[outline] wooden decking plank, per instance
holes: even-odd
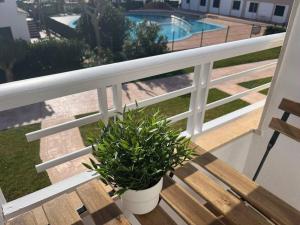
[[[284,110],[282,111],[288,112],[299,117],[300,117],[300,103],[292,101],[292,100],[287,99],[283,98],[279,106],[279,109]]]
[[[140,225],[176,225],[176,224],[168,214],[159,206],[157,206],[154,210],[149,213],[142,215],[136,215],[137,220],[142,224]]]
[[[293,139],[298,142],[300,142],[300,129],[292,125],[288,124],[288,123],[277,118],[272,118],[272,119],[269,125],[270,128],[283,134]]]
[[[35,218],[38,225],[48,225],[49,223],[44,212],[44,211],[42,207],[38,207],[34,209],[33,208],[32,212]]]
[[[28,212],[26,213],[21,215],[14,218],[10,220],[5,224],[9,225],[39,225],[36,221],[32,212]]]
[[[229,193],[221,187],[210,178],[200,171],[194,167],[189,163],[181,167],[176,170],[175,175],[181,179],[187,184],[196,192],[201,195],[204,199],[211,203],[221,214],[231,222],[237,225],[251,225],[255,224],[258,225],[270,225],[270,223],[263,217],[247,207],[246,206],[243,201],[241,201],[237,198]]]
[[[73,209],[66,195],[64,195],[59,197],[44,204],[43,207],[44,211],[49,222],[49,224],[54,225],[83,225],[83,223],[80,217],[76,211],[77,210]]]
[[[79,197],[83,203],[87,210],[91,215],[96,224],[123,225],[128,225],[130,224],[124,216],[121,211],[118,207],[106,192],[98,180],[94,180],[77,188],[77,192]]]
[[[161,197],[185,220],[188,224],[207,225],[219,225],[224,224],[218,220],[213,214],[196,200],[186,191],[177,184],[170,178],[166,176],[164,179],[163,189],[161,193]]]
[[[300,217],[300,212],[273,194],[257,184],[244,175],[239,172],[231,167],[226,163],[198,146],[194,144],[192,144],[196,151],[200,156],[196,157],[193,161],[208,171],[221,180],[225,183],[262,213],[275,223],[285,225],[299,225]]]

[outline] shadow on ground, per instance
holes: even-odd
[[[17,108],[0,112],[0,130],[8,129],[9,128],[16,127],[28,124],[36,123],[41,121],[41,120],[54,114],[54,112],[52,108],[48,105],[43,102],[39,103],[37,103],[30,105]]]

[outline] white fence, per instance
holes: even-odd
[[[98,91],[99,109],[98,113],[26,134],[28,141],[33,141],[52,134],[76,127],[95,122],[101,119],[106,120],[117,112],[122,111],[123,106],[121,84],[127,82],[132,81],[190,67],[194,67],[193,85],[139,102],[139,107],[143,107],[186,94],[191,94],[189,110],[169,118],[173,123],[183,119],[187,119],[187,127],[184,135],[193,137],[207,130],[236,118],[250,111],[262,106],[265,102],[260,102],[246,107],[204,124],[205,111],[240,98],[252,92],[267,88],[271,84],[266,84],[220,100],[207,105],[207,99],[209,88],[213,85],[219,84],[229,80],[236,79],[272,67],[273,63],[217,79],[211,81],[211,74],[214,61],[280,46],[282,45],[285,34],[276,34],[261,37],[183,51],[118,63],[74,71],[43,77],[14,82],[0,85],[0,111],[31,104],[59,97],[95,89]],[[85,172],[13,201],[2,204],[4,218],[8,219],[29,210],[62,193],[71,191],[79,185],[93,179],[98,176],[89,172]],[[40,172],[91,152],[91,147],[88,147],[40,164],[35,167]],[[113,109],[108,109],[106,88],[111,86],[113,91]],[[135,102],[127,106],[127,108],[135,108]]]

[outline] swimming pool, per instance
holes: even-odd
[[[160,16],[154,15],[156,16],[144,15],[128,15],[127,18],[131,21],[135,23],[139,23],[145,20],[151,21],[159,24],[160,28],[161,28],[160,33],[163,35],[167,36],[169,42],[173,40],[173,36],[174,34],[174,39],[175,41],[184,39],[189,37],[196,33],[220,29],[224,28],[223,27],[223,26],[215,24],[207,23],[194,19],[184,19],[176,16],[170,15],[172,16]]]
[[[126,16],[131,22],[136,23],[140,23],[145,20],[150,21],[156,23],[160,26],[160,34],[165,35],[168,39],[168,41],[172,41],[174,36],[175,41],[184,39],[190,37],[194,34],[201,32],[216,30],[224,28],[223,26],[216,24],[207,23],[200,20],[192,19],[185,19],[172,15],[168,16],[148,15],[137,15],[128,15]],[[77,23],[77,19],[75,19],[68,24],[71,28],[75,28]]]

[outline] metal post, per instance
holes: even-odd
[[[250,33],[250,37],[249,38],[253,37],[252,36],[253,28],[254,28],[254,24],[252,24]]]
[[[261,161],[252,179],[254,181],[256,180],[266,160],[269,153],[275,144],[280,134],[280,132],[276,131],[275,130],[267,146],[266,152],[265,152]],[[287,121],[288,117],[289,117],[290,113],[286,112],[285,111],[281,119],[283,121]]]
[[[188,135],[192,137],[192,139],[195,134],[199,134],[202,132],[203,120],[204,122],[205,109],[209,88],[209,84],[211,77],[212,68],[213,62],[212,62],[201,65],[195,66],[194,71],[193,84],[196,88],[196,90],[195,91],[191,93],[190,104],[189,110],[192,111],[192,115],[188,118],[187,127],[187,131]]]
[[[202,47],[203,43],[203,36],[204,32],[203,34],[204,30],[202,27],[201,38],[200,43],[200,47]]]
[[[228,40],[228,38],[230,27],[229,25],[227,28],[225,40],[225,44]]]
[[[174,41],[175,35],[175,31],[173,31],[172,44],[172,53],[174,49]]]

